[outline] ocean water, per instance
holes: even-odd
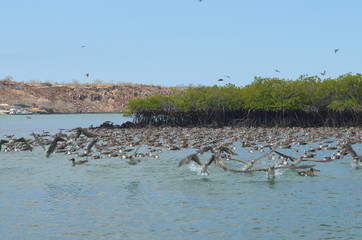
[[[45,158],[43,148],[37,147],[31,152],[0,152],[0,239],[362,239],[362,170],[352,167],[350,156],[328,163],[314,163],[319,170],[314,177],[301,177],[293,170],[277,170],[275,181],[268,181],[265,172],[243,173],[225,172],[214,165],[209,167],[209,176],[198,175],[199,168],[194,164],[178,167],[179,161],[195,149],[185,149],[178,151],[163,151],[158,158],[145,158],[137,165],[129,165],[126,161],[119,158],[104,158],[92,160],[81,166],[72,167],[69,161],[69,156],[62,154],[54,154],[49,158]],[[0,116],[0,140],[4,135],[11,134],[27,137],[32,132],[41,132],[45,130],[55,132],[65,128],[96,126],[106,121],[111,121],[117,124],[130,120],[119,114],[84,114],[80,115],[33,115],[30,120],[24,116]],[[250,154],[238,144],[236,149],[239,158],[252,159],[260,153]],[[357,152],[362,152],[362,146],[355,143],[354,147]],[[239,166],[234,162],[227,162],[228,166]],[[331,153],[326,151],[321,156]]]

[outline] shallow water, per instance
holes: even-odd
[[[268,181],[264,172],[238,174],[223,171],[213,165],[209,168],[210,176],[197,175],[198,168],[193,165],[177,167],[178,161],[194,150],[164,151],[158,159],[144,157],[138,165],[129,165],[119,158],[105,158],[93,160],[81,166],[71,167],[68,155],[54,154],[49,158],[45,158],[42,148],[35,148],[33,152],[0,152],[0,239],[362,239],[362,171],[352,167],[349,157],[329,163],[316,163],[316,168],[322,170],[313,177],[301,177],[292,170],[277,170],[276,181]],[[64,115],[32,116],[31,120],[24,117],[15,119],[17,124],[9,125],[10,118],[0,117],[0,140],[4,134],[15,133],[24,136],[35,130],[41,132],[41,126],[55,132],[60,128],[68,128],[94,126],[109,120],[119,124],[129,119],[112,114],[82,115],[71,117],[73,123],[66,122]],[[247,158],[252,159],[257,155],[250,155],[239,145],[236,151]],[[28,124],[30,120],[43,121],[40,126]],[[362,152],[362,147],[358,143],[355,147],[356,152]],[[235,163],[227,162],[228,165],[239,166]]]

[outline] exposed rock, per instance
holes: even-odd
[[[168,95],[174,92],[174,88],[163,87],[151,85],[131,84],[90,84],[72,85],[70,84],[56,85],[40,83],[25,83],[6,80],[0,81],[0,103],[17,104],[25,104],[40,109],[44,109],[50,112],[77,113],[98,112],[119,112],[123,110],[127,107],[129,99],[137,97],[143,97],[152,96],[160,93]]]

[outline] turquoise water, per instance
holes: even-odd
[[[292,170],[278,170],[275,181],[268,181],[264,172],[238,174],[223,171],[213,165],[209,168],[210,175],[205,176],[198,175],[195,165],[177,167],[178,161],[195,150],[165,151],[160,154],[160,158],[143,158],[140,164],[134,166],[119,158],[101,158],[80,166],[72,167],[68,155],[54,154],[49,158],[44,158],[44,151],[38,147],[32,152],[0,152],[0,239],[362,239],[362,170],[352,168],[350,156],[328,163],[316,163],[315,167],[321,170],[315,177],[301,177]],[[60,128],[67,128],[95,126],[109,120],[119,124],[130,119],[115,114],[82,115],[38,115],[28,119],[24,116],[0,116],[0,139],[6,134],[13,132],[26,137],[32,131],[42,132],[42,127],[55,133]],[[251,160],[259,153],[249,154],[246,149],[241,148],[240,144],[236,144],[238,155]],[[362,153],[361,144],[354,144],[355,150]],[[326,151],[321,156],[331,153]]]

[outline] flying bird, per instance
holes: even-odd
[[[87,73],[83,76],[89,77],[90,75],[91,74]]]
[[[319,73],[324,76],[326,73],[325,69],[322,73]]]
[[[304,176],[314,176],[314,172],[317,171],[321,171],[317,169],[316,169],[312,167],[312,168],[309,169],[311,170],[301,170],[297,172],[299,175]]]
[[[274,70],[278,73],[279,73],[281,72],[277,69]]]
[[[339,50],[340,49],[334,49],[334,53],[337,53]]]
[[[61,141],[66,141],[66,140],[58,136],[56,136],[53,140],[48,149],[46,152],[46,157],[49,157],[51,153],[53,153],[56,147],[58,142]]]
[[[215,153],[215,149],[211,146],[205,146],[207,147],[203,147],[203,148],[198,150],[197,153],[198,154],[202,154],[208,151],[212,152],[210,153]]]
[[[16,142],[20,142],[24,143],[27,147],[27,150],[28,148],[31,152],[33,148],[34,147],[31,147],[27,140],[23,137],[16,139],[13,140],[14,144]]]
[[[297,157],[294,157],[281,153],[277,151],[274,152],[285,158],[290,160],[291,161],[291,166],[295,166],[302,162],[302,161],[306,161],[303,159],[309,157],[305,155],[302,155],[296,158]],[[319,160],[314,160],[315,162],[319,162]],[[307,160],[310,161],[314,161],[312,160]]]
[[[192,161],[196,162],[200,167],[201,165],[201,175],[208,175],[208,171],[207,170],[208,166],[215,162],[216,165],[226,171],[227,169],[227,168],[221,160],[220,154],[213,154],[209,160],[208,162],[204,163],[201,162],[197,154],[193,154],[189,155],[179,162],[179,167],[190,163]]]
[[[244,170],[236,170],[230,169],[230,171],[235,172],[250,172],[252,169],[256,161],[257,161],[265,157],[266,157],[271,154],[275,151],[275,147],[268,152],[257,158],[249,162],[245,162],[245,161],[232,158],[227,158],[230,160],[232,160],[244,163],[245,165],[243,169]],[[261,171],[263,170],[259,170],[257,171]]]
[[[2,144],[8,143],[10,141],[6,140],[2,140],[4,139],[0,140],[0,152],[1,150]]]
[[[353,163],[358,167],[361,165],[362,159],[362,155],[358,155],[355,151],[350,144],[346,144],[345,147],[346,151],[351,155],[353,159]]]
[[[82,133],[86,136],[92,138],[97,137],[98,135],[87,130],[87,129],[79,127],[77,127],[76,130],[77,130],[75,138],[76,140]]]
[[[100,140],[96,137],[97,138],[95,138],[90,142],[87,144],[86,149],[86,154],[88,155],[91,151],[91,149],[95,144],[96,143]]]

